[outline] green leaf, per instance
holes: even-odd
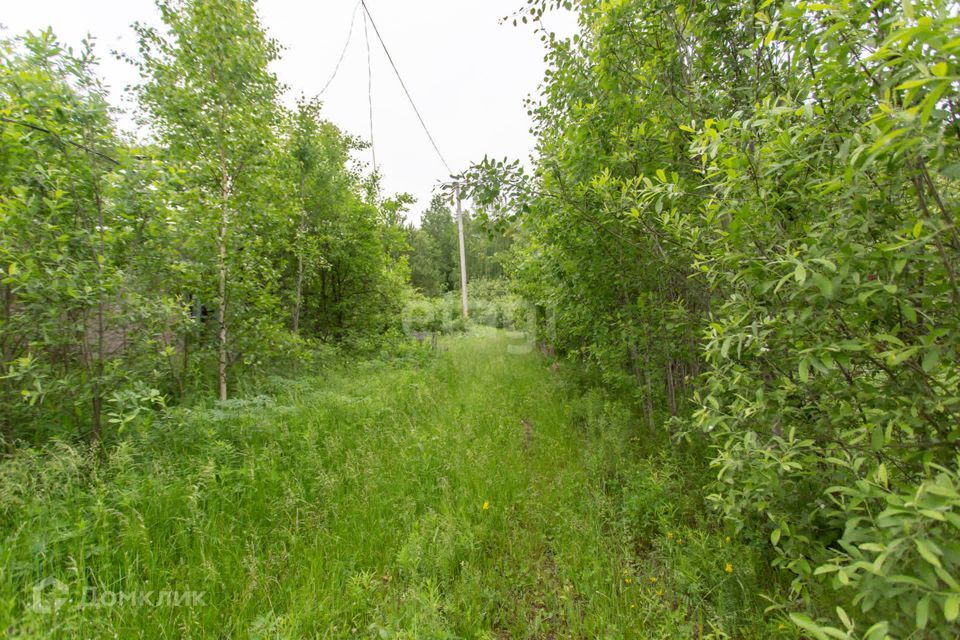
[[[794,274],[794,278],[797,283],[803,284],[805,281],[807,276],[807,272],[803,264],[799,263],[795,269]]]
[[[918,629],[925,629],[929,618],[930,596],[926,596],[917,601],[915,616],[915,622]]]
[[[812,277],[815,283],[818,287],[822,295],[826,298],[832,298],[833,294],[833,285],[832,281],[823,275],[818,273],[813,273]]]
[[[790,613],[789,616],[793,623],[811,634],[818,640],[829,640],[828,637],[815,622],[806,615],[801,613]]]
[[[867,640],[881,640],[885,638],[889,630],[889,623],[885,621],[882,621],[875,624],[868,629],[864,635]]]
[[[771,543],[775,546],[777,545],[781,537],[782,530],[778,528],[771,533],[770,538]]]
[[[779,24],[775,22],[772,27],[766,35],[764,39],[764,45],[768,45],[775,39]]]
[[[939,77],[946,77],[948,70],[948,66],[946,62],[941,61],[935,64],[931,67],[931,71],[934,76]]]
[[[889,144],[898,137],[907,133],[908,129],[904,127],[904,128],[895,129],[888,132],[877,140],[871,146],[869,150],[872,153],[881,149]]]
[[[879,426],[874,426],[870,431],[872,451],[880,451],[884,448],[885,442],[885,437],[883,429]]]
[[[929,482],[922,485],[925,491],[938,496],[949,498],[960,499],[960,493],[951,487],[935,483]]]
[[[801,613],[790,613],[789,616],[791,620],[794,624],[808,632],[818,640],[829,640],[829,638],[813,620],[806,615]]]
[[[852,629],[854,625],[849,617],[843,608],[839,606],[836,607],[836,612],[841,621],[847,629]]]
[[[951,589],[955,592],[960,592],[960,583],[955,578],[942,568],[935,568],[934,571],[939,578],[949,585]]]
[[[733,336],[728,336],[723,342],[721,346],[721,357],[725,358],[728,356],[729,350],[732,344]]]
[[[896,89],[901,90],[907,90],[922,86],[927,83],[933,81],[933,78],[919,78],[910,80],[897,85]]]
[[[892,353],[888,359],[890,363],[895,365],[900,364],[914,356],[919,351],[920,347],[918,346],[913,346],[905,349],[902,349]]]
[[[934,346],[927,350],[924,355],[922,362],[922,368],[924,372],[929,373],[935,369],[939,362],[940,358],[940,347]]]
[[[920,555],[930,564],[941,569],[942,565],[937,553],[927,540],[916,538],[915,540],[915,544]]]
[[[945,619],[949,622],[955,621],[960,613],[960,595],[955,594],[946,598],[943,606]]]

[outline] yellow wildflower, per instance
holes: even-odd
[[[729,562],[725,564],[724,571],[729,574],[733,574],[733,565]]]
[[[649,579],[652,584],[655,584],[658,580],[659,579],[655,576],[650,576],[650,578]]]
[[[484,501],[482,508],[484,510],[488,510],[490,506],[490,505],[489,501]]]
[[[624,578],[624,583],[629,584],[631,583],[631,579],[629,578]]]
[[[667,534],[667,538],[669,539],[673,539],[674,535],[673,532],[668,532]]]

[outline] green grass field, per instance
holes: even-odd
[[[3,533],[0,620],[8,637],[223,638],[641,638],[774,637],[781,632],[776,616],[765,618],[756,594],[771,577],[756,575],[754,555],[711,524],[696,490],[696,471],[668,446],[653,443],[625,405],[579,383],[538,354],[508,354],[509,337],[490,332],[443,341],[437,353],[427,347],[404,358],[333,367],[321,375],[271,383],[269,394],[178,413],[137,433],[103,457],[62,445],[21,453],[0,467],[0,504]],[[60,581],[35,592],[34,585],[47,577]]]

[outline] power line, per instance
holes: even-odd
[[[332,74],[321,90],[317,95],[322,96],[329,87],[337,75],[343,61],[348,48],[351,41],[357,12],[360,6],[360,2],[358,1],[354,8],[351,18],[347,38],[342,49]]]
[[[406,85],[388,49],[366,4],[365,0],[359,0],[365,12],[392,67],[422,127],[439,158],[449,173],[453,173],[429,130]]]
[[[23,121],[12,119],[4,116],[0,116],[0,121],[22,127],[48,135],[59,143],[63,147],[68,145],[92,154],[114,165],[120,166],[121,162],[110,156],[91,147],[63,137],[49,129],[42,126]]]
[[[367,14],[364,15],[364,31],[366,44],[367,58],[368,84],[369,127],[373,168],[374,174],[377,170],[377,165],[374,138],[374,123],[372,93],[372,65],[368,27]]]

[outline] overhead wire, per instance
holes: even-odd
[[[323,87],[317,95],[318,97],[323,95],[336,77],[339,71],[351,41],[355,23],[356,16],[361,4],[358,0],[353,10],[346,40],[340,54],[333,71],[331,75]]]
[[[397,78],[401,85],[408,100],[439,159],[450,174],[454,173],[453,172],[440,150],[423,117],[416,105],[406,84],[403,79],[393,58],[385,43],[365,1],[366,0],[360,0],[360,3],[364,10],[366,18],[368,18]],[[372,106],[371,108],[371,138],[372,136]],[[368,70],[369,68],[369,39],[368,41]]]
[[[121,165],[120,161],[91,147],[63,137],[51,130],[42,126],[28,122],[9,118],[5,116],[0,116],[0,122],[11,124],[45,134],[53,139],[63,147],[70,146],[87,152],[117,166]]]
[[[368,25],[368,14],[364,14],[364,28],[367,56],[368,92],[369,125],[370,141],[374,174],[377,170],[377,166],[374,136],[374,122],[372,92],[373,92],[372,69],[372,63]]]
[[[364,30],[367,55],[369,123],[372,158],[374,171],[378,170],[374,140],[374,130],[372,62],[368,24],[373,26],[376,35],[407,98],[436,154],[449,173],[453,173],[429,129],[408,88],[364,0],[358,0],[353,10],[346,40],[331,75],[317,95],[318,98],[324,94],[338,74],[352,38],[358,8],[364,8]],[[1,116],[0,121],[36,130],[54,137],[62,144],[70,145],[91,152],[95,155],[114,164],[121,164],[117,160],[107,155],[70,140],[61,138],[51,131],[39,126]]]

